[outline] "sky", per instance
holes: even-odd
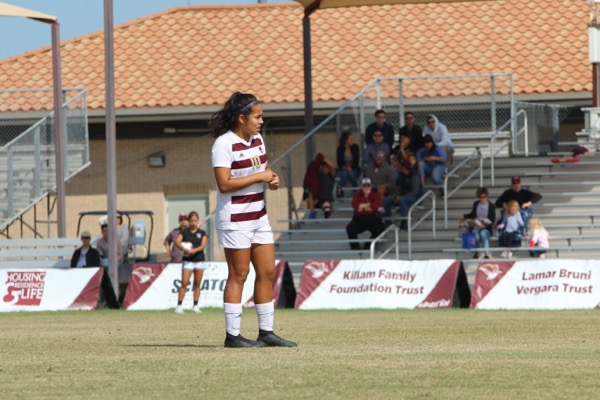
[[[104,0],[1,0],[2,2],[44,13],[57,16],[60,24],[61,41],[75,37],[102,30],[104,26]],[[40,48],[51,44],[51,32],[50,25],[24,18],[6,17],[0,17],[0,60],[15,55]],[[177,6],[198,5],[221,5],[254,4],[259,0],[117,0],[113,0],[114,26],[142,17]],[[288,2],[293,0],[266,0],[267,3],[277,3]]]

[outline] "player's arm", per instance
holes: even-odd
[[[268,183],[272,181],[275,174],[270,169],[247,176],[236,178],[231,177],[231,169],[224,167],[215,167],[214,170],[215,177],[218,189],[222,193],[234,192],[245,188],[253,184],[263,182]]]
[[[182,242],[183,238],[182,234],[179,234],[175,240],[174,243],[174,245],[182,251],[184,251],[184,249],[182,245]]]
[[[203,236],[201,240],[200,246],[196,247],[192,249],[192,253],[198,253],[204,250],[208,242],[208,236],[204,235]]]

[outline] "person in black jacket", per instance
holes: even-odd
[[[493,226],[496,216],[496,209],[494,204],[489,201],[489,193],[486,187],[477,188],[476,195],[479,199],[473,203],[473,206],[471,212],[460,216],[460,221],[468,219],[472,230],[477,235],[477,239],[480,247],[483,247],[483,253],[475,254],[475,258],[492,258],[489,249],[489,239],[493,232]]]
[[[358,187],[358,178],[360,175],[360,150],[358,145],[354,143],[354,139],[352,133],[348,131],[343,131],[339,139],[336,157],[337,165],[337,175],[340,180],[340,188],[347,187]],[[338,189],[338,197],[343,197],[343,191]]]
[[[511,188],[504,191],[502,195],[496,200],[495,204],[497,208],[501,208],[503,212],[506,212],[507,204],[510,200],[514,200],[518,202],[520,209],[521,216],[525,225],[526,226],[532,215],[532,205],[536,203],[542,199],[542,195],[531,191],[527,189],[522,188],[521,178],[517,176],[513,176],[511,179]]]
[[[80,236],[82,242],[82,246],[75,250],[71,259],[70,268],[101,267],[101,258],[99,252],[91,246],[91,235],[89,231],[83,231]],[[103,272],[101,283],[101,292],[108,307],[112,309],[119,309],[120,305],[113,288],[109,275],[105,269]]]

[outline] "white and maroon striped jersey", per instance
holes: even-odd
[[[268,224],[264,198],[264,182],[258,182],[236,192],[226,193],[217,192],[217,202],[216,215],[217,229],[224,230],[255,230]],[[267,156],[265,147],[261,134],[252,135],[247,142],[231,131],[229,131],[216,139],[211,151],[212,163],[213,168],[222,167],[231,169],[231,178],[245,177],[265,170],[267,163]]]

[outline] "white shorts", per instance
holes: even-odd
[[[222,248],[243,249],[250,248],[252,244],[273,244],[274,240],[272,230],[270,224],[268,224],[256,230],[245,231],[237,230],[218,230],[219,246]]]
[[[204,261],[197,262],[187,261],[183,261],[182,264],[182,269],[187,270],[205,270],[207,267]]]

